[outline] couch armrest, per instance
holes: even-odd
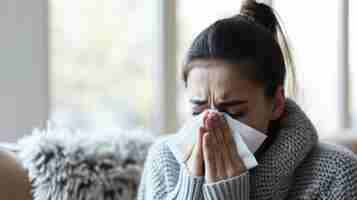
[[[345,130],[346,131],[342,131],[335,133],[334,133],[325,138],[322,138],[322,142],[323,141],[330,143],[341,145],[349,149],[355,153],[356,155],[357,153],[357,133],[351,131]]]
[[[28,177],[26,172],[18,162],[14,153],[0,149],[0,200],[32,200],[31,193],[31,184]]]

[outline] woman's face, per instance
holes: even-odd
[[[192,107],[191,111],[193,115],[198,114],[209,108],[215,108],[221,112],[225,112],[241,122],[266,134],[270,121],[280,117],[281,114],[274,112],[273,105],[273,98],[267,98],[264,93],[264,89],[262,85],[252,81],[244,79],[244,75],[239,72],[239,66],[228,64],[220,60],[210,59],[200,59],[189,63],[193,67],[189,74],[187,81],[187,90],[190,103]]]

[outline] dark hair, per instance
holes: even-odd
[[[243,3],[239,14],[232,17],[219,20],[214,23],[204,30],[195,38],[188,51],[182,72],[182,76],[186,86],[189,73],[193,67],[189,65],[194,59],[211,59],[209,58],[220,59],[231,64],[236,64],[247,63],[240,68],[241,72],[250,80],[259,81],[265,88],[265,94],[269,97],[273,97],[279,85],[285,85],[286,72],[291,72],[293,84],[292,85],[295,93],[295,76],[294,65],[291,53],[288,46],[287,39],[272,8],[262,3],[258,3],[253,0],[248,0]],[[290,71],[287,67],[290,66]]]

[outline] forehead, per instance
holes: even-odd
[[[262,87],[258,84],[253,81],[249,80],[240,72],[239,68],[243,66],[229,64],[219,60],[196,60],[190,64],[192,69],[189,74],[187,82],[188,89],[189,95],[200,98],[205,99],[210,95],[214,94],[215,98],[222,99],[222,100],[234,98],[248,98],[256,93],[261,91]]]

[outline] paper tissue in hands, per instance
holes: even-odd
[[[257,161],[253,155],[263,143],[267,136],[259,131],[252,128],[239,121],[234,119],[227,114],[222,112],[231,130],[231,134],[233,134],[233,137],[237,146],[238,153],[240,156],[247,169],[251,169],[258,165]],[[178,161],[184,163],[185,154],[196,142],[196,138],[199,131],[199,128],[204,126],[204,111],[199,115],[194,117],[185,123],[181,129],[167,141],[169,147]],[[217,112],[219,111],[213,110],[208,110],[211,112]]]

